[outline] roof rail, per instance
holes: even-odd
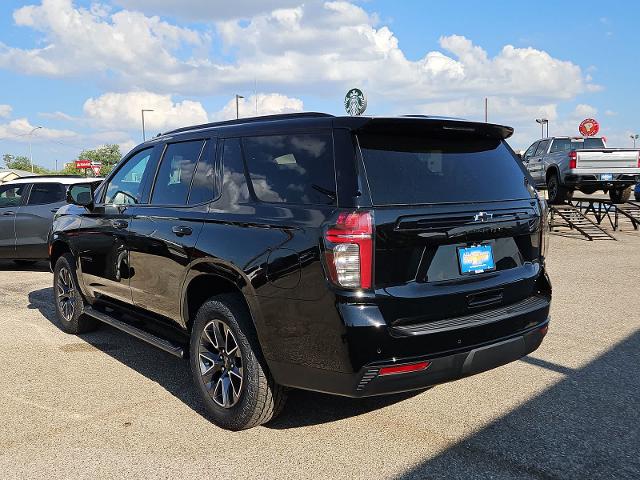
[[[302,112],[298,113],[292,113],[268,115],[262,116],[241,118],[237,119],[201,124],[180,128],[165,132],[157,136],[160,136],[201,129],[222,126],[235,125],[265,121],[271,121],[292,119],[301,118],[317,118],[334,117],[333,115],[319,112]]]

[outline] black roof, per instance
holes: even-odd
[[[202,124],[179,128],[160,134],[149,142],[157,141],[161,137],[192,132],[201,132],[205,130],[212,130],[220,128],[238,130],[244,133],[248,129],[269,129],[277,126],[282,123],[286,123],[288,127],[339,127],[362,131],[386,131],[390,130],[423,132],[430,129],[463,131],[503,138],[507,138],[514,133],[511,127],[487,123],[473,122],[461,119],[447,117],[416,115],[409,115],[394,117],[355,116],[336,116],[324,113],[314,112],[302,112],[242,118],[225,121]]]

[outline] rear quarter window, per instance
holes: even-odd
[[[243,148],[252,188],[258,200],[275,203],[332,205],[336,200],[336,189],[333,156],[333,143],[331,134],[293,134],[247,137],[243,138]]]
[[[398,205],[455,202],[475,202],[530,198],[530,194],[525,181],[526,176],[520,163],[502,140],[482,137],[447,135],[429,137],[386,135],[360,135],[358,139],[362,153],[373,204],[378,205]]]

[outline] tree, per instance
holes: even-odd
[[[93,162],[100,162],[102,165],[100,172],[101,177],[107,175],[119,161],[121,159],[121,155],[119,145],[115,144],[108,144],[95,149],[83,150],[78,157],[79,160],[89,160]],[[77,169],[73,163],[69,163],[62,171],[63,174],[72,175],[83,175],[86,173],[84,169]]]
[[[16,156],[9,154],[3,154],[3,161],[7,168],[21,170],[31,172],[32,168],[31,163],[28,157],[24,156]],[[46,174],[51,172],[47,169],[39,165],[33,165],[33,172],[39,174]]]

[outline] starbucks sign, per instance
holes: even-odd
[[[348,114],[353,116],[357,116],[362,115],[365,111],[367,106],[367,102],[366,98],[364,94],[360,89],[356,88],[351,88],[347,93],[345,97],[344,102],[345,109]]]

